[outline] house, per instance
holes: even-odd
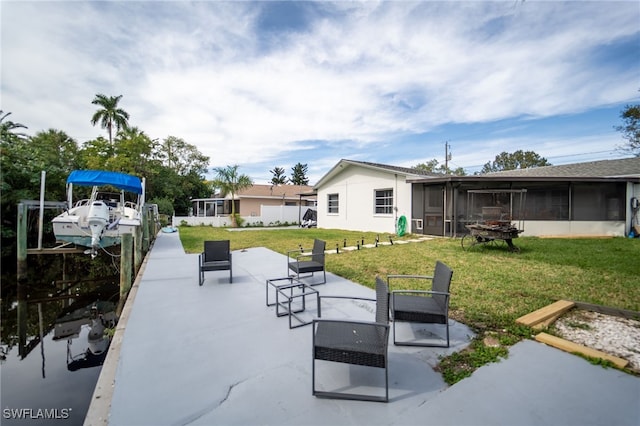
[[[427,173],[419,170],[350,160],[340,160],[314,187],[318,196],[318,227],[380,232],[394,232],[397,219],[404,215],[410,225],[408,229],[411,233],[446,236],[459,236],[468,233],[467,224],[486,219],[510,220],[528,236],[626,236],[633,226],[639,226],[638,200],[640,196],[640,157],[600,161],[514,170],[474,176],[458,176]]]
[[[446,176],[412,179],[412,233],[458,236],[468,232],[465,225],[490,216],[494,219],[511,219],[525,230],[521,235],[534,236],[627,236],[633,226],[638,226],[638,200],[640,196],[640,157],[521,169],[471,176]]]
[[[234,195],[235,211],[249,224],[261,222],[266,225],[276,222],[300,223],[302,217],[308,208],[315,209],[316,199],[311,186],[299,185],[276,185],[254,184],[253,186],[240,191]],[[192,199],[192,210],[190,216],[173,218],[175,223],[185,222],[192,225],[201,224],[216,226],[230,226],[229,216],[231,212],[231,193],[224,196],[219,196],[208,198]]]
[[[411,202],[412,184],[408,181],[434,175],[420,170],[366,162],[342,159],[313,186],[317,194],[317,205],[318,227],[387,233],[395,233],[396,223],[399,217],[404,216],[409,219],[411,215]]]

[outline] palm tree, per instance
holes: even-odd
[[[123,95],[106,97],[108,96],[101,94],[97,94],[92,102],[92,104],[101,106],[102,108],[95,112],[91,120],[92,125],[96,125],[99,121],[102,128],[107,128],[109,135],[109,141],[112,145],[112,139],[113,127],[115,126],[117,130],[126,129],[128,125],[129,114],[121,108],[118,108],[118,104]]]
[[[15,138],[23,139],[28,138],[26,134],[22,132],[16,132],[17,129],[24,129],[28,128],[25,125],[8,120],[7,119],[11,112],[4,113],[4,111],[0,109],[0,140],[4,143],[8,143]]]
[[[215,168],[214,169],[217,175],[213,183],[214,187],[220,188],[222,195],[231,194],[231,203],[232,209],[231,214],[232,228],[237,226],[235,207],[235,194],[242,190],[253,186],[253,182],[249,176],[242,174],[238,174],[238,165],[230,166]]]

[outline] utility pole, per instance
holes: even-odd
[[[445,173],[449,174],[449,170],[448,163],[451,159],[451,154],[449,151],[450,148],[449,141],[446,141],[445,144]]]

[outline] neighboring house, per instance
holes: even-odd
[[[373,163],[342,159],[313,186],[317,194],[317,204],[318,227],[387,233],[394,233],[397,219],[403,215],[410,221],[411,209],[411,195],[412,187],[408,179],[416,179],[434,175],[420,170]]]
[[[618,160],[607,160],[573,164],[522,169],[471,176],[445,176],[409,179],[413,185],[411,233],[454,236],[467,233],[466,224],[482,219],[483,214],[499,219],[508,219],[523,225],[525,236],[627,236],[633,226],[638,225],[638,200],[640,196],[640,157]],[[525,197],[521,207],[518,201],[521,195]]]
[[[272,222],[293,222],[300,223],[302,217],[308,208],[315,209],[316,199],[312,186],[290,185],[271,185],[255,184],[251,187],[234,194],[235,211],[249,223],[254,222],[262,222],[266,225]],[[192,224],[204,224],[216,226],[229,226],[231,221],[227,219],[231,212],[231,193],[223,196],[198,199],[192,199],[192,211],[189,217],[173,218],[176,223],[183,221]],[[213,221],[209,218],[218,218]]]

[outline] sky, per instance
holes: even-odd
[[[434,160],[445,164],[445,143],[449,146],[451,168],[462,167],[470,175],[502,152],[534,151],[554,165],[630,156],[618,149],[625,141],[614,127],[622,124],[620,114],[626,105],[637,104],[640,97],[640,4],[636,1],[379,1],[198,1],[0,1],[1,38],[0,110],[11,113],[10,120],[26,125],[28,135],[52,129],[63,130],[80,144],[108,133],[89,122],[97,107],[91,103],[97,93],[122,97],[119,105],[130,114],[129,123],[153,138],[180,137],[210,158],[210,168],[236,165],[256,183],[269,183],[274,167],[282,167],[288,177],[295,163],[307,164],[310,183],[314,184],[342,158],[409,167]]]

